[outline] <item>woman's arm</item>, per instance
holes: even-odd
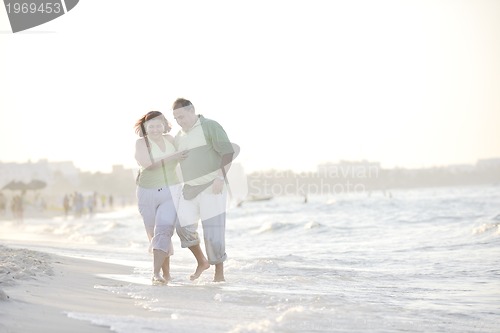
[[[144,138],[136,140],[136,150],[135,157],[137,161],[140,165],[146,169],[154,169],[162,166],[162,162],[166,162],[182,160],[186,158],[188,153],[186,150],[182,151],[177,151],[173,153],[168,155],[161,159],[156,161],[152,161]],[[173,139],[170,135],[169,142],[171,137],[173,141]]]
[[[144,138],[141,138],[136,141],[135,154],[135,158],[139,165],[145,168],[151,166],[153,162],[150,157],[146,143]]]

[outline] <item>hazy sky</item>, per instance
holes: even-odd
[[[150,110],[161,110],[172,121],[171,104],[178,97],[190,98],[199,113],[222,123],[233,142],[242,147],[240,159],[247,171],[265,168],[284,168],[313,171],[320,162],[364,159],[381,162],[383,167],[423,167],[460,163],[474,163],[481,158],[500,157],[500,0],[365,1],[246,1],[82,0],[74,9],[55,21],[12,35],[4,6],[0,7],[0,161],[72,160],[80,169],[109,171],[113,163],[134,166],[133,151],[135,139],[133,125],[140,116]]]

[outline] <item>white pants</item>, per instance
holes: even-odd
[[[171,238],[174,231],[177,219],[176,208],[180,193],[180,185],[173,186],[150,189],[137,187],[138,208],[143,220],[147,235],[150,241],[150,250],[161,250],[170,255],[174,253]]]
[[[221,194],[213,194],[211,185],[209,187],[195,197],[191,200],[186,200],[181,193],[179,201],[178,212],[179,223],[176,230],[181,242],[183,248],[194,246],[200,244],[200,239],[197,231],[198,225],[198,221],[201,220],[207,257],[210,264],[216,264],[224,262],[227,257],[225,250],[225,232],[227,193],[225,188]]]

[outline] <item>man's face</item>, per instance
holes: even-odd
[[[181,126],[184,131],[188,130],[195,124],[196,120],[196,116],[193,109],[190,107],[184,107],[173,110],[173,116],[179,126]]]

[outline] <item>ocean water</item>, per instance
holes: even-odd
[[[132,298],[136,305],[157,313],[157,319],[134,316],[123,317],[70,312],[70,317],[108,326],[114,331],[122,333],[147,332],[362,332],[500,332],[500,186],[488,186],[398,190],[390,193],[354,194],[310,197],[308,203],[297,197],[276,197],[269,201],[249,202],[228,211],[226,238],[228,259],[225,265],[226,283],[212,283],[213,268],[205,272],[199,280],[192,282],[188,278],[196,266],[188,249],[181,249],[177,235],[173,237],[175,253],[171,260],[171,274],[174,280],[167,286],[150,286],[152,260],[144,229],[136,206],[80,218],[27,219],[21,227],[0,221],[0,238],[4,243],[18,239],[31,239],[32,249],[123,264],[135,267],[131,276],[106,276],[120,283],[94,287]]]

